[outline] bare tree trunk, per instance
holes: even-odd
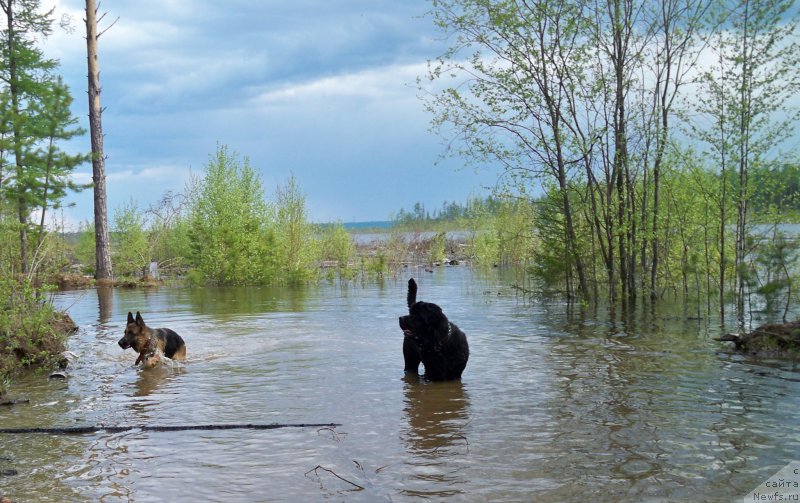
[[[632,271],[629,267],[631,263],[630,253],[635,252],[628,248],[631,230],[629,221],[631,212],[629,192],[630,187],[629,178],[627,136],[626,94],[627,83],[625,74],[628,53],[629,21],[629,12],[621,0],[611,0],[609,7],[612,17],[613,51],[612,55],[615,83],[615,102],[613,130],[615,144],[612,177],[616,181],[617,199],[617,229],[619,271],[623,303],[631,303],[635,298],[635,282]]]
[[[103,138],[101,118],[102,112],[100,97],[101,91],[99,77],[97,18],[95,0],[86,0],[86,13],[88,81],[89,117],[91,139],[93,172],[95,233],[96,245],[96,264],[95,279],[109,282],[112,278],[107,210],[105,170],[105,157],[103,151]]]
[[[750,1],[743,2],[744,9],[743,32],[741,44],[741,77],[739,102],[739,173],[737,203],[737,214],[735,256],[736,302],[740,325],[744,325],[744,302],[745,288],[744,265],[746,249],[747,193],[747,182],[749,147],[749,123],[751,115],[750,89],[752,85],[748,63],[751,59],[749,52],[749,11]]]
[[[720,230],[719,245],[720,249],[719,266],[719,304],[720,324],[724,323],[725,315],[725,306],[724,302],[725,298],[726,264],[726,228],[727,214],[726,210],[727,188],[727,183],[726,160],[724,149],[723,148],[721,163],[720,217]],[[724,142],[724,131],[721,126],[721,135]]]

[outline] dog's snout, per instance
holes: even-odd
[[[125,339],[125,336],[118,341],[119,346],[123,349],[127,349],[130,346]]]

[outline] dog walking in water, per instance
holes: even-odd
[[[433,381],[441,381],[459,379],[466,366],[469,356],[469,349],[466,336],[456,325],[450,322],[438,305],[426,302],[416,302],[417,286],[415,281],[412,277],[408,282],[407,302],[410,314],[399,317],[399,325],[404,334],[403,352],[405,363],[405,372],[417,375],[420,362],[425,366],[424,378]]]
[[[135,319],[130,311],[128,314],[127,323],[124,336],[117,342],[122,349],[133,348],[138,354],[135,366],[143,362],[145,368],[153,368],[160,362],[162,355],[173,360],[184,360],[186,356],[186,345],[180,335],[168,328],[148,328],[138,310]]]

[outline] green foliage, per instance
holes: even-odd
[[[20,249],[19,231],[20,225],[11,212],[10,205],[3,205],[0,200],[0,277],[9,277],[17,274],[21,272],[18,267],[19,261]]]
[[[533,255],[535,238],[534,233],[534,206],[532,202],[523,198],[506,197],[492,199],[492,205],[487,205],[480,209],[475,208],[471,211],[474,216],[472,227],[471,253],[477,263],[483,266],[507,265],[516,266],[523,266],[529,262]]]
[[[94,223],[86,221],[82,224],[78,234],[77,241],[73,249],[73,254],[80,265],[83,273],[89,275],[94,275],[96,246]]]
[[[168,223],[163,223],[150,232],[153,257],[158,263],[161,269],[172,270],[180,273],[188,264],[191,253],[190,223],[187,218],[180,217]]]
[[[379,249],[374,253],[367,256],[361,256],[361,262],[360,267],[363,281],[369,278],[382,278],[390,272],[390,263],[389,254],[386,249]]]
[[[162,274],[165,270],[183,276],[192,284],[242,285],[247,284],[297,284],[317,280],[322,262],[333,261],[336,265],[327,275],[336,274],[345,279],[352,279],[357,275],[355,243],[341,224],[318,229],[308,221],[305,197],[293,176],[276,189],[274,204],[265,200],[260,178],[248,161],[221,144],[210,157],[202,177],[192,179],[188,185],[185,196],[168,193],[158,203],[141,212],[134,200],[116,209],[112,233],[115,267],[118,275],[139,276],[151,261],[156,261]],[[94,232],[90,224],[79,235],[74,254],[88,268],[94,264]]]
[[[276,190],[274,237],[275,258],[280,266],[279,280],[289,284],[297,284],[309,281],[316,272],[317,260],[316,242],[312,225],[308,222],[305,196],[301,192],[293,176],[291,176],[284,185]]]
[[[40,210],[40,227],[43,223],[48,208],[54,209],[58,208],[68,191],[79,192],[91,185],[78,185],[70,178],[75,168],[89,159],[88,155],[71,155],[58,148],[58,143],[85,134],[85,130],[77,126],[79,120],[71,114],[71,105],[73,100],[66,85],[62,81],[59,76],[43,90],[41,101],[31,104],[34,108],[27,112],[32,113],[33,133],[42,140],[41,145],[28,153],[29,175],[29,198]]]
[[[58,65],[57,61],[45,58],[38,44],[51,33],[52,11],[40,13],[40,1],[4,2],[2,9],[7,21],[3,24],[0,72],[0,166],[0,196],[13,205],[20,226],[20,255],[16,260],[25,274],[30,270],[28,234],[32,212],[37,209],[40,214],[38,238],[31,248],[39,248],[44,237],[43,226],[48,209],[58,207],[69,190],[78,191],[85,187],[74,183],[71,178],[74,168],[88,158],[83,155],[68,155],[59,148],[59,144],[84,133],[71,113],[70,107],[72,99],[67,88],[60,77],[55,74]]]
[[[727,292],[735,294],[740,314],[742,297],[756,290],[787,291],[785,279],[759,286],[758,278],[774,264],[743,259],[766,243],[746,238],[754,234],[753,223],[786,221],[797,210],[799,174],[795,148],[776,161],[774,153],[790,139],[799,113],[794,103],[800,88],[797,12],[792,2],[689,3],[677,10],[669,2],[621,3],[610,9],[588,2],[484,2],[480,0],[436,0],[430,15],[452,43],[429,67],[427,78],[417,79],[435,130],[445,135],[449,153],[475,165],[502,166],[500,183],[529,201],[539,197],[535,221],[524,207],[473,214],[464,226],[473,232],[472,252],[479,264],[526,264],[545,285],[588,299],[603,293],[612,301],[657,300],[667,295],[715,298],[724,317]],[[397,221],[418,225],[432,220],[429,210],[419,204],[410,212],[401,211]],[[689,133],[679,142],[673,141],[674,121]],[[446,203],[441,213],[451,215],[455,210]],[[714,58],[698,58],[701,50],[712,53]]]
[[[447,239],[445,232],[438,232],[430,240],[427,255],[427,262],[431,264],[435,264],[443,262],[447,257],[446,251]]]
[[[766,304],[765,309],[769,312],[783,311],[783,319],[786,319],[800,272],[797,268],[800,257],[800,243],[774,228],[771,236],[764,236],[764,243],[760,246],[751,246],[755,250],[751,257],[753,263],[750,268],[752,272],[750,276],[754,285],[755,292],[763,298]]]
[[[0,278],[0,383],[5,383],[12,376],[25,367],[36,365],[51,364],[57,360],[65,348],[66,332],[61,321],[63,315],[55,311],[51,304],[42,300],[41,291],[33,288],[30,283],[19,283],[7,277]],[[0,396],[5,392],[0,384]]]
[[[538,235],[538,243],[534,250],[533,257],[529,267],[532,274],[547,290],[563,288],[568,280],[571,269],[571,264],[567,257],[567,250],[564,237],[565,233],[563,217],[559,200],[560,195],[556,189],[548,191],[536,207],[536,219]]]
[[[412,249],[412,240],[409,239],[407,233],[400,227],[391,227],[389,238],[380,246],[363,259],[362,268],[368,278],[370,276],[382,277],[394,271],[398,270],[405,264],[411,261],[414,257]]]
[[[333,225],[326,226],[320,230],[319,253],[319,257],[324,265],[328,266],[329,273],[336,272],[342,279],[353,279],[356,273],[354,266],[354,262],[356,258],[356,247],[350,234],[340,222]]]
[[[219,284],[249,284],[269,282],[276,274],[277,266],[274,256],[274,236],[267,226],[270,212],[265,200],[260,178],[252,168],[247,158],[243,159],[223,145],[218,145],[216,153],[210,156],[202,179],[194,179],[189,189],[191,205],[189,209],[189,229],[188,233],[191,249],[190,263],[204,281]]]
[[[138,277],[150,264],[150,247],[144,225],[144,219],[136,203],[132,201],[116,209],[114,216],[112,228],[112,258],[117,276]]]
[[[444,201],[440,209],[435,209],[430,213],[421,202],[416,202],[411,212],[401,208],[393,219],[394,226],[405,230],[418,231],[434,228],[449,227],[461,227],[464,222],[473,221],[480,216],[497,212],[502,205],[501,199],[493,196],[482,198],[471,198],[465,204],[455,201]]]
[[[767,220],[766,215],[773,215],[782,221],[800,222],[800,160],[794,159],[789,161],[783,160],[764,164],[759,166],[750,173],[750,180],[752,188],[752,195],[750,202],[752,211],[760,223],[770,223],[775,220]]]
[[[189,236],[190,225],[186,212],[184,195],[167,192],[158,202],[152,205],[142,214],[141,221],[146,234],[147,245],[150,261],[158,264],[160,275],[180,275],[185,271],[191,251],[191,242]]]

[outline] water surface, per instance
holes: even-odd
[[[253,423],[340,423],[336,428],[159,432],[138,430],[68,436],[0,434],[0,473],[12,469],[17,475],[0,475],[0,491],[16,501],[155,501],[636,501],[738,501],[760,483],[800,455],[800,373],[792,362],[746,358],[711,340],[723,330],[713,318],[673,312],[615,320],[606,313],[571,311],[561,302],[522,300],[502,277],[479,275],[464,267],[446,267],[430,273],[415,269],[376,285],[325,284],[306,288],[162,288],[155,290],[94,290],[59,293],[56,300],[81,327],[68,346],[78,357],[65,381],[50,380],[44,375],[30,375],[12,387],[11,395],[31,399],[29,404],[0,408],[1,427],[45,427],[89,425],[175,425]],[[468,335],[472,355],[461,382],[426,383],[403,376],[402,335],[396,318],[405,313],[406,279],[417,276],[421,299],[436,302]],[[142,371],[132,367],[136,355],[117,346],[128,311],[138,310],[152,327],[167,326],[181,334],[188,344],[188,361],[180,367]]]

